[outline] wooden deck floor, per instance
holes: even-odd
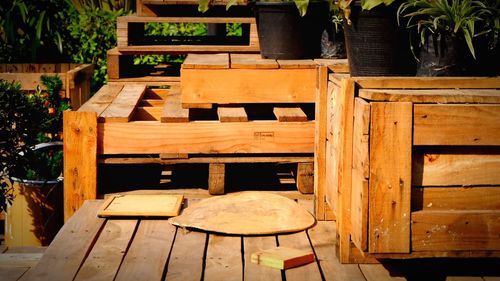
[[[103,200],[87,201],[84,206],[64,227],[36,265],[26,272],[29,263],[18,267],[2,265],[2,258],[0,254],[0,280],[197,280],[281,280],[285,281],[302,280],[323,280],[334,281],[351,280],[358,281],[411,280],[453,280],[476,281],[500,281],[500,260],[437,260],[387,261],[382,264],[362,265],[343,265],[338,262],[335,253],[335,222],[319,222],[312,229],[292,234],[272,236],[226,236],[184,230],[170,225],[166,220],[132,219],[108,220],[97,218],[96,213]],[[280,245],[298,248],[313,249],[317,262],[297,268],[281,271],[250,263],[250,254],[258,250],[272,247]],[[311,206],[312,201],[299,199],[298,203],[306,207]]]

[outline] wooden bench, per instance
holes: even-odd
[[[451,78],[351,77],[344,75],[331,75],[328,88],[326,118],[317,122],[327,129],[324,151],[326,160],[326,178],[323,192],[327,202],[334,210],[337,220],[339,235],[340,262],[364,262],[374,258],[469,257],[500,257],[500,172],[500,78],[460,77]]]

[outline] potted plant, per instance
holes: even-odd
[[[329,12],[331,0],[257,0],[253,2],[258,32],[261,54],[263,58],[276,59],[304,59],[320,57],[321,51],[321,38],[322,34],[325,29],[329,19]],[[211,0],[199,0],[199,11],[204,12],[208,10]],[[237,0],[229,0],[226,7],[228,8],[235,4]]]
[[[7,204],[6,231],[6,244],[10,246],[48,245],[63,223],[62,210],[62,144],[61,140],[62,120],[62,111],[69,109],[69,102],[61,99],[60,94],[62,83],[58,76],[42,76],[41,80],[47,90],[42,91],[38,86],[36,93],[27,94],[19,90],[18,86],[1,81],[2,88],[1,103],[6,105],[0,112],[2,117],[1,126],[7,129],[2,148],[2,158],[8,154],[10,159],[2,159],[2,187],[10,192],[6,196],[11,204]],[[19,133],[17,128],[22,128],[26,122],[26,129]],[[6,119],[13,116],[19,118],[12,120]],[[23,149],[16,149],[19,145]]]
[[[496,48],[498,43],[498,31],[500,27],[498,12],[499,1],[455,0],[408,0],[399,6],[398,19],[406,20],[406,27],[418,35],[420,51],[418,56],[418,65],[417,76],[449,76],[472,75],[476,74],[483,75],[486,68],[477,66],[479,59],[488,61],[492,59],[490,55],[485,55]]]
[[[407,32],[403,28],[399,28],[397,22],[397,7],[401,0],[363,0],[359,1],[347,0],[340,0],[337,4],[342,11],[344,16],[344,33],[346,44],[347,55],[352,76],[385,76],[414,75],[415,71],[415,65],[412,60],[408,40]]]

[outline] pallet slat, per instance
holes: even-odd
[[[162,123],[181,122],[189,122],[189,110],[182,108],[180,97],[180,93],[176,91],[169,94],[165,99],[164,107],[163,108],[160,119]]]
[[[279,107],[274,107],[273,111],[276,117],[279,122],[296,122],[307,121],[307,116],[301,108]]]
[[[231,64],[231,68],[238,69],[276,69],[280,67],[276,60],[270,59],[265,59],[261,58],[260,54],[230,54]]]
[[[217,112],[219,117],[219,121],[224,122],[247,122],[248,120],[248,116],[245,111],[244,107],[218,107]]]
[[[99,119],[105,122],[128,122],[130,119],[139,101],[145,93],[146,89],[146,85],[125,85],[120,92],[108,107],[99,115]]]
[[[233,281],[240,281],[243,279],[243,275],[241,243],[241,237],[222,236],[210,234],[209,239],[206,257],[206,262],[204,278],[205,281],[218,281],[222,280]]]

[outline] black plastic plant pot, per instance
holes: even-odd
[[[262,58],[275,59],[303,59],[318,58],[321,53],[321,35],[328,21],[328,2],[310,2],[306,15],[301,17],[294,2],[259,2],[255,3],[255,10],[261,53]]]
[[[409,44],[410,40],[408,31],[402,27],[398,27],[396,15],[398,4],[396,2],[388,6],[381,5],[376,7],[371,10],[361,10],[361,6],[356,4],[351,6],[352,13],[350,17],[352,24],[348,25],[344,19],[344,31],[347,55],[350,67],[351,76],[404,76],[415,75],[416,69],[416,61],[413,57]]]

